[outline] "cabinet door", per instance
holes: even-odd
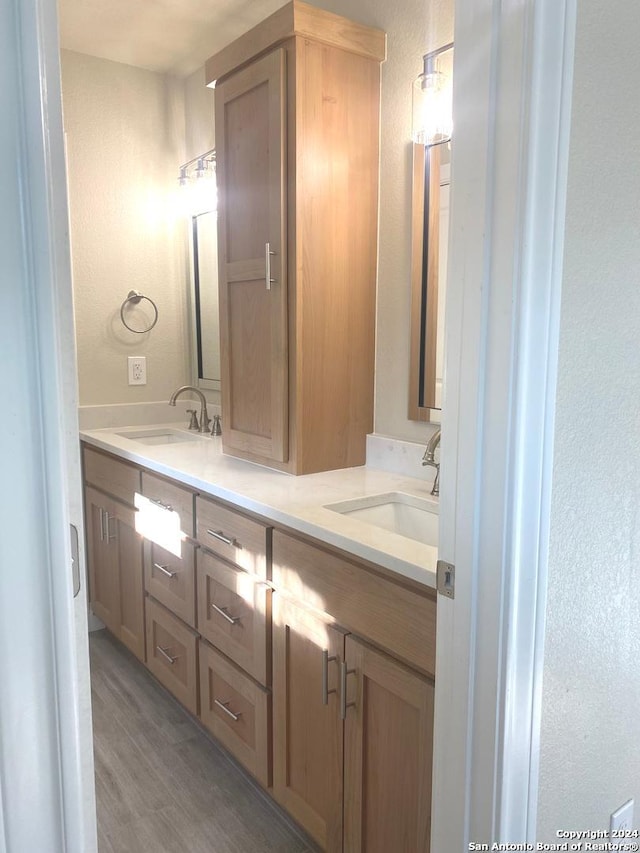
[[[344,635],[318,616],[295,606],[274,593],[273,618],[274,783],[274,797],[310,834],[326,851],[342,851],[343,725],[339,715],[338,688],[339,665],[343,659]],[[323,668],[326,674],[328,697],[323,697]]]
[[[108,527],[111,546],[115,551],[115,558],[118,569],[119,615],[118,637],[141,661],[145,661],[144,593],[142,537],[135,531],[135,510],[113,501],[108,520]]]
[[[429,850],[431,801],[433,713],[434,687],[428,680],[384,654],[349,636],[346,640],[346,685],[345,756],[344,849],[350,853],[388,853],[391,849],[409,853],[424,853]]]
[[[222,378],[223,443],[225,448],[278,461],[288,460],[288,390],[285,189],[285,51],[279,49],[229,77],[215,88],[216,156],[217,160],[220,327]]]
[[[85,490],[85,506],[89,577],[91,606],[95,614],[114,634],[119,635],[119,575],[115,551],[111,544],[108,527],[109,510],[113,508],[113,501],[88,486]]]

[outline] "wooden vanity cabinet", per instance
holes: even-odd
[[[435,599],[369,572],[366,567],[280,531],[273,531],[273,574],[275,587],[273,611],[274,796],[329,853],[386,853],[390,850],[417,853],[429,851],[434,693],[431,651],[416,650],[416,658],[428,671],[419,671],[395,658],[392,650],[406,650],[403,621],[411,631],[415,615],[429,623],[435,644]],[[388,643],[393,649],[376,648],[372,643]],[[329,608],[331,616],[314,608]],[[366,639],[351,632],[355,627]]]
[[[365,464],[365,436],[373,427],[374,352],[377,240],[380,98],[380,64],[386,54],[386,34],[294,0],[209,60],[206,66],[207,84],[216,83],[215,93],[221,358],[222,374],[223,447],[227,453],[300,474]]]
[[[90,601],[94,613],[116,637],[122,641],[142,662],[145,658],[144,596],[142,539],[135,529],[135,511],[133,507],[133,496],[137,482],[139,489],[140,473],[136,468],[85,448],[84,457],[85,480],[95,481],[98,486],[110,488],[126,499],[126,503],[87,484],[85,488],[85,510],[88,554]]]

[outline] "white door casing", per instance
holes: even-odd
[[[456,598],[452,601],[439,595],[438,608],[432,852],[468,851],[470,842],[518,842],[535,841],[538,747],[554,406],[576,0],[456,0],[451,212],[446,318],[446,376],[443,414],[440,555],[456,565]]]

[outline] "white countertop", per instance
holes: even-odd
[[[126,429],[81,430],[80,436],[85,442],[185,484],[202,493],[225,500],[251,512],[332,545],[432,588],[436,586],[437,549],[325,508],[327,504],[349,499],[390,492],[401,492],[429,500],[437,512],[437,499],[430,496],[430,482],[364,467],[360,467],[300,476],[293,476],[222,454],[222,438],[203,437],[184,443],[160,445],[145,445],[120,436]],[[158,428],[184,429],[184,424],[162,424]]]

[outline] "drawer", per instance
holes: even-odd
[[[270,685],[271,590],[254,575],[234,567],[200,550],[197,556],[198,628],[200,634],[265,686]]]
[[[136,467],[113,457],[93,450],[84,446],[84,477],[86,482],[111,495],[116,497],[130,505],[134,504],[134,493],[140,490],[140,470]]]
[[[147,472],[142,471],[142,494],[150,500],[179,513],[182,532],[190,537],[194,537],[193,493],[188,489],[178,484]]]
[[[269,736],[271,729],[271,697],[269,692],[258,685],[203,640],[200,640],[201,721],[224,746],[253,774],[264,787],[271,786],[271,761]]]
[[[145,564],[145,589],[152,596],[190,626],[195,629],[195,567],[194,546],[187,542],[181,542],[182,557],[178,557],[154,543],[145,540],[144,550]]]
[[[197,655],[197,635],[176,617],[147,595],[146,600],[147,666],[157,679],[194,715],[198,714]]]
[[[277,591],[287,592],[301,602],[330,614],[342,627],[367,639],[428,674],[435,675],[436,611],[435,591],[425,588],[424,594],[378,573],[366,566],[278,531],[273,532],[273,584]]]
[[[267,579],[267,538],[270,533],[271,528],[248,518],[213,501],[197,496],[196,501],[197,540],[205,547],[248,571]]]

